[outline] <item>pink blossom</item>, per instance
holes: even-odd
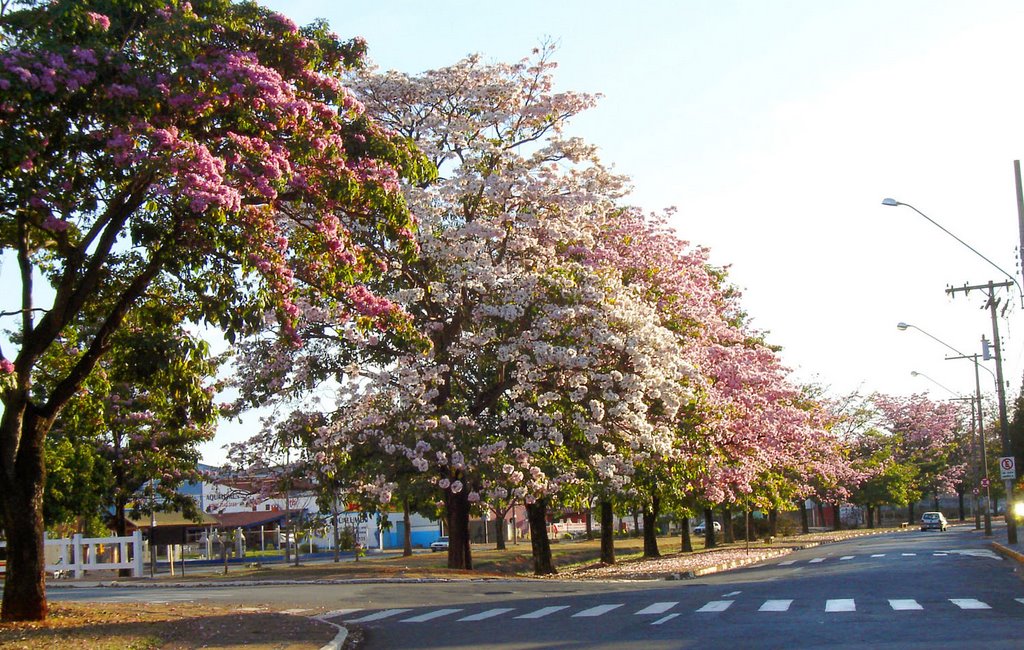
[[[111,23],[109,18],[105,15],[94,12],[87,12],[86,15],[89,21],[92,25],[100,28],[101,30],[106,31],[109,29]]]
[[[9,360],[5,358],[0,358],[0,373],[8,374],[12,374],[14,371],[14,364]]]

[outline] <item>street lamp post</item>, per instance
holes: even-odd
[[[975,400],[977,404],[977,410],[972,409],[972,429],[976,429],[978,442],[980,449],[980,471],[975,472],[982,484],[978,486],[979,494],[984,487],[984,510],[984,536],[992,536],[991,521],[991,489],[988,475],[987,452],[985,439],[982,400],[982,394],[980,388],[979,368],[983,368],[991,374],[990,370],[979,363],[980,354],[966,355],[951,345],[919,327],[901,321],[896,327],[901,331],[913,328],[954,352],[958,356],[946,357],[947,360],[969,359],[973,361],[975,381]],[[976,529],[980,526],[976,520]],[[994,374],[993,379],[998,383]]]
[[[967,293],[972,290],[980,289],[987,292],[988,301],[986,306],[990,308],[993,328],[993,340],[996,364],[996,375],[1000,422],[1000,434],[1004,456],[1012,456],[1008,435],[1008,420],[1006,412],[1005,393],[997,318],[998,300],[995,296],[995,288],[1016,285],[1024,307],[1024,289],[1013,275],[1008,273],[981,253],[912,205],[887,197],[881,204],[888,206],[905,206],[910,208],[974,253],[1008,278],[1010,282],[997,282],[990,281],[985,285],[966,286],[956,288],[950,287],[945,291],[952,296],[961,291]],[[1013,501],[1013,479],[1005,480],[1007,509],[1005,518],[1006,522],[1008,543],[1015,545],[1018,541],[1016,519],[1009,506]]]

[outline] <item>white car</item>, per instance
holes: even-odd
[[[705,534],[706,527],[704,522],[701,522],[694,527],[693,532],[694,534],[701,535]],[[722,529],[720,522],[714,520],[713,524],[713,528],[715,533],[719,533]]]
[[[947,529],[948,523],[942,512],[926,512],[922,514],[921,525],[921,530],[926,531],[930,529],[936,529],[944,532]]]
[[[447,551],[449,547],[449,538],[446,536],[442,536],[430,544],[430,548],[432,552]]]

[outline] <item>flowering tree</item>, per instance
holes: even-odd
[[[891,436],[889,443],[892,450],[893,462],[909,470],[906,492],[908,509],[908,523],[914,523],[913,503],[925,494],[952,491],[965,472],[966,467],[963,460],[954,456],[953,452],[957,445],[959,406],[953,403],[936,403],[921,394],[904,397],[877,394],[872,396],[872,402],[877,410],[879,428]]]
[[[377,300],[364,286],[400,251],[412,251],[411,222],[398,186],[400,171],[414,173],[422,167],[410,147],[368,118],[340,81],[343,71],[359,62],[365,46],[361,41],[341,42],[321,24],[300,31],[287,19],[250,3],[136,0],[34,2],[2,17],[0,61],[0,184],[0,241],[17,261],[20,303],[2,312],[16,318],[15,349],[2,351],[4,417],[0,423],[0,485],[9,557],[2,612],[4,619],[40,619],[46,616],[42,543],[43,440],[56,419],[95,368],[133,308],[161,278],[185,317],[223,328],[231,335],[271,323],[295,342],[306,304],[336,307],[365,327],[379,322],[401,327],[402,316]],[[33,394],[38,364],[86,308],[96,318],[73,362],[44,395]]]

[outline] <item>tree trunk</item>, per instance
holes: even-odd
[[[588,507],[585,514],[585,532],[587,540],[593,540],[593,529],[592,512],[592,508]]]
[[[532,554],[534,563],[534,575],[552,575],[556,573],[553,562],[547,530],[546,511],[546,499],[540,499],[526,506],[528,520],[530,525]]]
[[[693,552],[692,540],[691,538],[689,524],[690,518],[685,516],[681,520],[682,531],[681,534],[681,552]]]
[[[727,504],[722,506],[723,520],[722,524],[723,528],[723,539],[725,543],[733,543],[735,539],[732,520],[731,509]]]
[[[874,508],[871,504],[866,506],[867,510],[867,526],[870,530],[875,528],[874,521]]]
[[[634,508],[632,512],[632,518],[634,524],[632,534],[633,537],[638,537],[640,534],[639,518],[639,514],[638,510]]]
[[[3,520],[6,537],[6,571],[0,618],[5,621],[24,621],[45,620],[48,610],[45,588],[44,525],[42,509],[46,473],[43,442],[50,423],[29,412],[19,418],[16,413],[8,411],[4,416],[2,425],[5,430],[0,432],[3,448],[0,454],[0,484],[2,488]],[[21,432],[6,429],[21,427]],[[12,445],[20,436],[20,445]]]
[[[615,564],[614,536],[614,516],[611,500],[601,500],[600,505],[601,551],[600,561],[605,564]]]
[[[907,508],[907,521],[908,525],[914,525],[915,521],[914,516],[914,502],[909,502]]]
[[[834,521],[834,529],[838,531],[843,529],[842,525],[841,514],[840,510],[841,506],[837,504],[832,505]]]
[[[965,493],[962,486],[957,489],[958,501],[958,508],[959,520],[962,522],[966,521],[965,497]]]
[[[657,529],[658,513],[660,502],[658,496],[652,496],[650,503],[646,505],[643,512],[644,530],[643,557],[647,558],[654,557],[660,557],[657,541]]]
[[[496,550],[506,550],[506,530],[505,526],[506,518],[509,509],[507,508],[500,511],[495,510],[495,536]]]
[[[882,526],[882,507],[877,505],[876,510],[876,514],[878,528]]]
[[[445,490],[445,496],[449,542],[448,553],[448,569],[472,570],[472,564],[469,529],[470,509],[468,498],[468,490],[464,489],[455,495],[449,490]]]
[[[413,555],[411,539],[411,521],[409,500],[405,499],[403,502],[403,557],[409,557]]]
[[[778,508],[771,508],[768,512],[769,531],[768,535],[774,537],[778,536]]]
[[[704,509],[705,537],[705,548],[709,549],[717,546],[716,538],[714,528],[713,509],[709,507]]]
[[[806,505],[806,500],[802,499],[798,502],[801,522],[801,530],[803,534],[809,534],[809,522],[808,511]]]

